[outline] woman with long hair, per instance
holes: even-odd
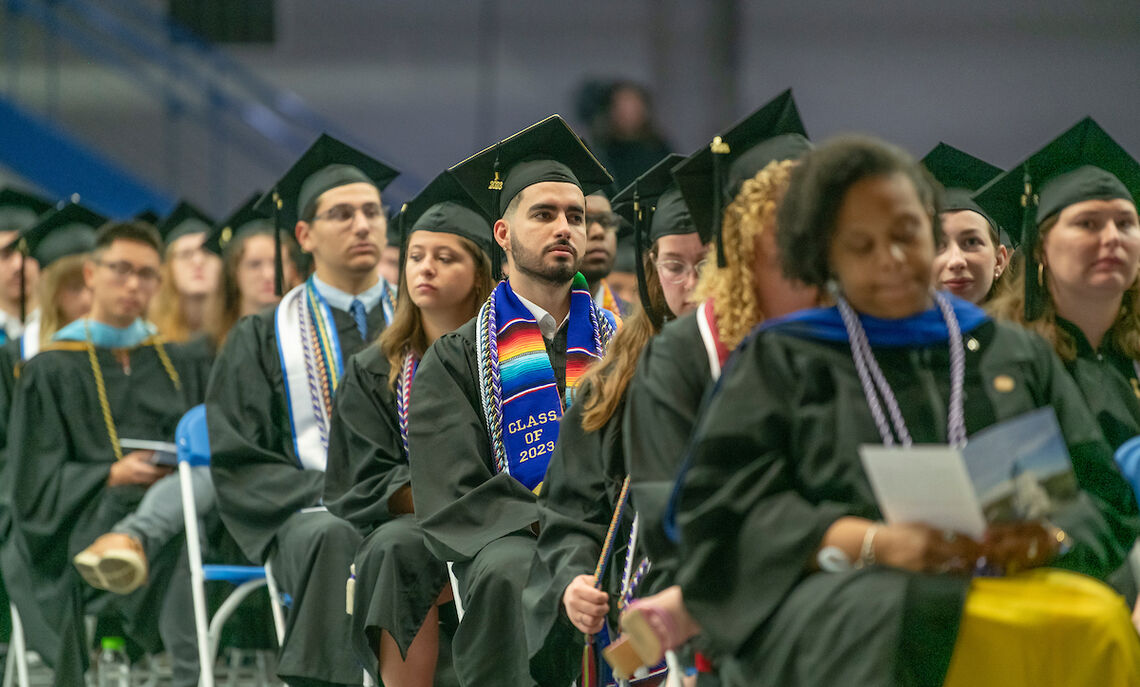
[[[407,228],[404,265],[394,317],[376,344],[351,357],[337,392],[330,432],[324,499],[330,511],[354,525],[364,538],[354,560],[351,602],[355,653],[367,670],[389,687],[433,685],[439,645],[439,604],[449,599],[448,570],[425,547],[412,500],[407,448],[407,411],[418,361],[437,338],[471,320],[493,287],[490,270],[491,224],[443,174],[410,202],[400,223]]]
[[[213,223],[211,219],[188,203],[184,202],[179,204],[168,218],[158,226],[165,245],[161,286],[150,308],[149,317],[165,340],[175,343],[187,342],[193,334],[210,330],[211,303],[218,286],[221,262],[216,255],[205,249],[204,244]]]
[[[632,517],[620,524],[613,549],[604,553],[604,543],[614,510],[622,500],[626,469],[621,447],[623,398],[642,349],[666,319],[671,320],[693,309],[692,293],[707,252],[707,237],[698,232],[669,171],[683,156],[672,155],[653,167],[615,198],[615,204],[632,200],[636,187],[639,206],[634,220],[638,256],[642,261],[642,303],[633,310],[611,342],[604,358],[584,375],[579,400],[567,410],[560,424],[559,437],[538,497],[539,533],[536,555],[524,595],[532,675],[542,684],[569,684],[579,677],[584,638],[599,632],[611,614],[616,619],[616,608],[609,607],[609,592],[620,593],[624,544],[629,534]],[[613,560],[602,580],[595,577],[600,555]],[[641,240],[642,226],[648,224],[647,246]]]
[[[1048,175],[1030,176],[1038,191],[1038,204],[1023,220],[1034,226],[1022,248],[1023,258],[1007,291],[990,303],[991,313],[1036,331],[1049,341],[1082,392],[1109,444],[1116,449],[1140,432],[1140,240],[1136,203],[1140,188],[1140,165],[1090,119],[1085,119],[982,193],[978,200],[1014,226],[1021,226],[1020,192],[1026,169],[1041,170],[1041,160],[1065,154],[1068,161],[1048,167]],[[1139,575],[1132,561],[1111,578],[1114,586],[1130,599],[1136,598]],[[1140,602],[1134,613],[1134,621],[1140,628]],[[1018,179],[1018,189],[1009,182]]]
[[[860,136],[832,141],[805,156],[794,172],[778,213],[780,261],[787,276],[832,292],[836,306],[805,310],[770,322],[743,344],[703,409],[674,501],[681,560],[677,575],[687,611],[701,628],[701,638],[725,685],[1004,685],[1134,684],[1140,676],[1140,646],[1119,597],[1098,581],[1120,565],[1140,526],[1136,503],[1075,385],[1044,341],[1021,328],[993,322],[975,305],[931,289],[930,273],[939,232],[937,190],[914,159],[894,146]],[[861,445],[963,444],[980,430],[1051,405],[1070,460],[1074,496],[1043,519],[987,524],[984,538],[915,522],[885,521],[860,455]],[[675,626],[660,616],[647,633],[667,642]],[[981,562],[989,576],[974,578]]]
[[[943,187],[941,221],[942,234],[933,263],[932,282],[935,288],[944,290],[980,306],[992,298],[1000,291],[1001,278],[1009,266],[1009,251],[1001,240],[1001,231],[997,223],[972,198],[972,194],[1000,174],[1002,170],[944,143],[940,143],[922,159],[922,164]]]
[[[275,259],[274,228],[271,221],[253,209],[262,194],[256,193],[225,221],[216,226],[205,242],[205,249],[222,259],[220,282],[208,331],[213,348],[220,349],[229,332],[239,319],[276,305],[281,297],[275,293]],[[281,232],[283,282],[286,293],[300,281],[297,266],[299,250],[294,239]]]

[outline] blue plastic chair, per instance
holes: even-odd
[[[192,468],[209,466],[211,457],[204,404],[187,411],[176,428],[177,457],[192,588],[195,622],[201,671],[200,687],[214,687],[213,670],[222,627],[243,600],[257,589],[264,586],[268,588],[276,634],[279,645],[284,639],[284,619],[279,593],[268,564],[263,566],[223,565],[203,565],[198,520],[192,485]],[[225,581],[236,587],[228,596],[211,619],[207,618],[205,587],[206,581]]]

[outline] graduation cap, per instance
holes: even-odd
[[[724,249],[720,234],[721,221],[724,207],[733,200],[743,184],[772,161],[796,159],[811,148],[790,88],[744,119],[713,138],[710,144],[698,150],[674,168],[673,175],[688,205],[694,222],[700,231],[716,240],[718,266],[726,266]]]
[[[156,226],[165,245],[168,246],[181,237],[196,233],[208,234],[215,221],[194,205],[186,201],[180,201],[169,216]]]
[[[388,247],[401,248],[403,239],[400,224],[403,208],[391,210],[388,214],[388,218],[386,236],[386,243]]]
[[[136,221],[145,222],[152,225],[158,225],[161,220],[160,216],[157,212],[150,208],[146,208],[132,217],[132,221]]]
[[[451,174],[445,171],[432,180],[419,194],[405,205],[400,220],[402,237],[400,245],[406,245],[408,237],[420,230],[449,233],[468,239],[475,243],[490,257],[494,245],[490,219],[484,211],[471,197]]]
[[[299,219],[310,219],[315,212],[318,199],[324,193],[338,187],[356,183],[368,183],[382,191],[399,173],[396,169],[327,134],[322,134],[256,204],[255,209],[273,217],[278,229],[291,233]],[[275,233],[277,244],[275,248],[276,288],[278,295],[283,291],[283,273],[279,233]]]
[[[552,181],[575,184],[586,196],[612,183],[612,177],[565,121],[558,115],[551,116],[489,147],[452,167],[448,170],[489,218],[496,220],[501,218],[510,202],[524,189],[535,184]],[[500,260],[499,249],[492,250],[493,276],[498,277]]]
[[[979,205],[973,200],[973,194],[1004,170],[940,141],[920,162],[944,188],[942,210],[947,212],[969,210],[982,215],[1007,247],[1014,248],[1012,240],[1004,228]]]
[[[79,204],[71,202],[62,208],[43,215],[36,224],[22,231],[8,249],[17,244],[25,255],[36,259],[41,268],[46,268],[52,263],[64,257],[88,252],[94,248],[97,228],[106,222],[106,218]],[[22,320],[26,315],[26,297],[23,274],[21,274],[20,307]],[[25,268],[21,261],[21,273]]]
[[[262,191],[256,191],[228,216],[213,226],[203,245],[206,250],[217,255],[222,256],[226,248],[234,240],[254,232],[263,231],[267,233],[272,232],[274,227],[267,215],[258,211],[254,207],[263,195]]]
[[[1014,168],[995,178],[975,194],[974,200],[1021,242],[1025,263],[1025,316],[1029,321],[1041,317],[1044,302],[1043,287],[1033,275],[1039,268],[1036,252],[1039,224],[1073,204],[1088,200],[1126,199],[1134,203],[1140,194],[1140,164],[1099,126],[1091,117],[1086,117]]]
[[[637,275],[639,294],[643,307],[654,322],[661,322],[650,301],[642,256],[645,251],[663,236],[694,233],[699,233],[703,243],[707,243],[710,237],[706,232],[699,232],[692,218],[685,200],[672,175],[673,168],[687,158],[678,154],[670,154],[652,167],[615,196],[613,201],[623,215],[631,220],[634,230],[634,267]]]
[[[38,217],[52,208],[52,204],[39,196],[26,192],[10,188],[0,189],[0,231],[21,231],[36,223]]]

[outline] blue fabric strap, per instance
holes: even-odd
[[[367,340],[367,328],[366,311],[363,302],[358,299],[354,299],[350,304],[349,311],[354,320],[362,339]]]

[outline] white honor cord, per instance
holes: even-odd
[[[899,444],[909,447],[913,442],[905,423],[896,398],[874,357],[864,329],[855,312],[843,297],[838,296],[837,305],[847,331],[853,358],[864,393],[884,445],[893,446],[897,435]],[[948,441],[951,446],[961,447],[967,442],[964,418],[964,379],[965,355],[960,328],[951,304],[943,294],[936,292],[932,295],[941,311],[947,327],[950,352],[950,369],[951,385],[948,414]],[[890,424],[879,400],[881,394],[890,416]],[[894,436],[891,431],[891,424],[894,428]]]

